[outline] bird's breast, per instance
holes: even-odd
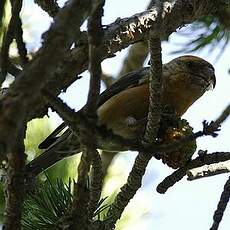
[[[99,107],[98,112],[99,124],[108,126],[107,128],[112,130],[114,134],[116,134],[128,139],[137,137],[137,134],[135,130],[128,127],[127,123],[127,119],[132,118],[137,119],[135,120],[140,120],[146,117],[148,112],[149,100],[149,93],[148,84],[143,84],[143,85],[131,88],[123,91],[119,93],[112,97],[102,105]]]

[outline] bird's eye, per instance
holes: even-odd
[[[193,67],[194,66],[194,62],[190,61],[189,61],[186,63],[189,68]]]

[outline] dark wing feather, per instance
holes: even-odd
[[[61,131],[66,127],[67,127],[67,126],[64,122],[60,124],[50,135],[46,137],[46,139],[41,142],[38,147],[40,149],[46,149],[56,141],[59,137],[56,135],[60,134]]]
[[[137,85],[143,84],[148,78],[149,71],[149,67],[146,67],[139,70],[131,72],[127,74],[122,77],[103,92],[100,95],[98,103],[98,107],[99,107],[103,104],[109,99],[120,92],[126,89],[127,88],[135,87]],[[67,126],[64,122],[56,128],[44,141],[40,143],[38,147],[41,149],[46,149],[55,142],[59,138],[58,136],[60,133]]]
[[[120,92],[126,89],[127,88],[131,88],[141,84],[146,80],[147,80],[149,72],[149,67],[147,67],[140,69],[141,70],[131,72],[125,75],[118,80],[103,92],[101,93],[99,98],[98,107],[99,107],[103,104],[109,99]]]

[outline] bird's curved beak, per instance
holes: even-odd
[[[209,84],[207,88],[207,90],[213,90],[215,88],[216,84],[216,79],[215,72],[214,68],[209,67],[206,69],[206,73],[209,77],[210,75],[210,78],[208,82],[209,82]]]

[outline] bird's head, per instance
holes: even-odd
[[[174,106],[174,108],[178,115],[182,115],[188,108],[194,102],[199,98],[208,90],[214,88],[216,84],[215,71],[213,66],[208,62],[201,58],[194,56],[189,55],[185,56],[181,56],[172,60],[168,63],[164,65],[164,79],[163,78],[164,83],[165,97],[163,100],[165,100],[166,104],[170,104]],[[182,103],[177,104],[179,100]]]

